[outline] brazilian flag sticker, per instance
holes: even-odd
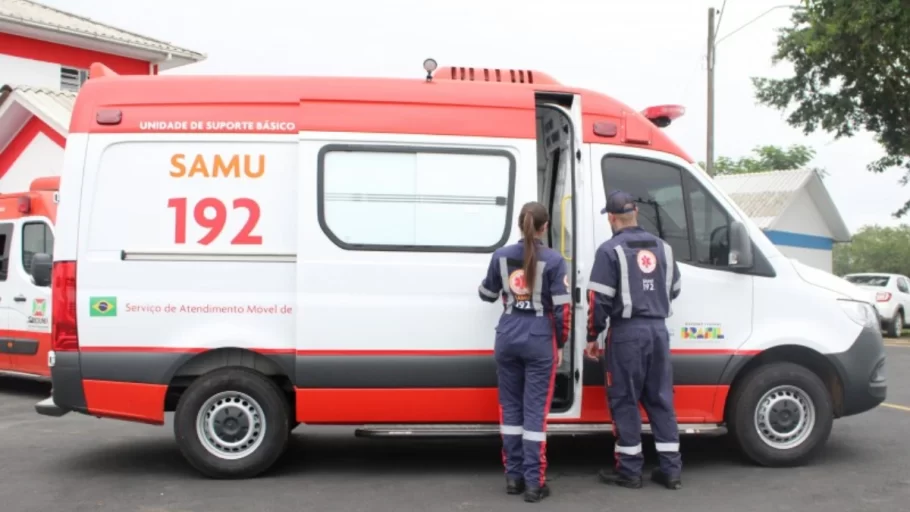
[[[117,297],[90,297],[90,316],[95,317],[112,317],[117,315]]]

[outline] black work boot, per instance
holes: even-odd
[[[671,490],[679,490],[682,486],[680,477],[676,477],[672,478],[663,473],[659,468],[655,468],[651,474],[651,480]]]
[[[641,477],[634,478],[623,475],[622,474],[612,470],[601,470],[599,473],[600,480],[604,483],[632,489],[637,489],[642,487],[642,481]]]
[[[522,493],[525,489],[525,483],[523,479],[513,479],[507,477],[506,482],[506,493],[512,495],[516,495]]]
[[[524,492],[524,502],[538,502],[550,495],[550,489],[546,483],[541,487],[528,487]]]

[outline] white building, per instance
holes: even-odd
[[[90,65],[96,61],[123,75],[153,75],[161,71],[204,60],[205,55],[56,9],[28,0],[0,0],[0,194],[27,190],[32,180],[39,177],[59,175],[75,94],[87,78]]]
[[[834,243],[851,241],[851,234],[819,175],[812,170],[787,170],[737,175],[716,176],[715,181],[764,232],[773,243],[786,255],[813,267],[832,273],[833,261],[832,251]]]

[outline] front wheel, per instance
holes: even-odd
[[[175,438],[183,455],[194,468],[210,478],[247,478],[255,476],[271,467],[283,452],[288,442],[289,431],[288,406],[283,394],[275,383],[261,374],[245,368],[224,368],[197,378],[180,398],[175,412],[174,423]]]
[[[796,466],[804,464],[822,448],[830,434],[833,423],[833,406],[829,392],[819,377],[805,367],[790,362],[779,362],[761,366],[753,370],[738,384],[730,401],[727,421],[730,432],[737,445],[747,458],[759,465],[774,467]]]

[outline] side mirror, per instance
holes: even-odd
[[[44,253],[37,253],[33,255],[31,262],[31,272],[34,283],[38,286],[49,286],[51,283],[52,268],[53,264],[51,255]]]
[[[730,226],[730,241],[729,264],[730,268],[747,269],[753,267],[753,258],[752,243],[745,225],[738,221],[734,221]]]

